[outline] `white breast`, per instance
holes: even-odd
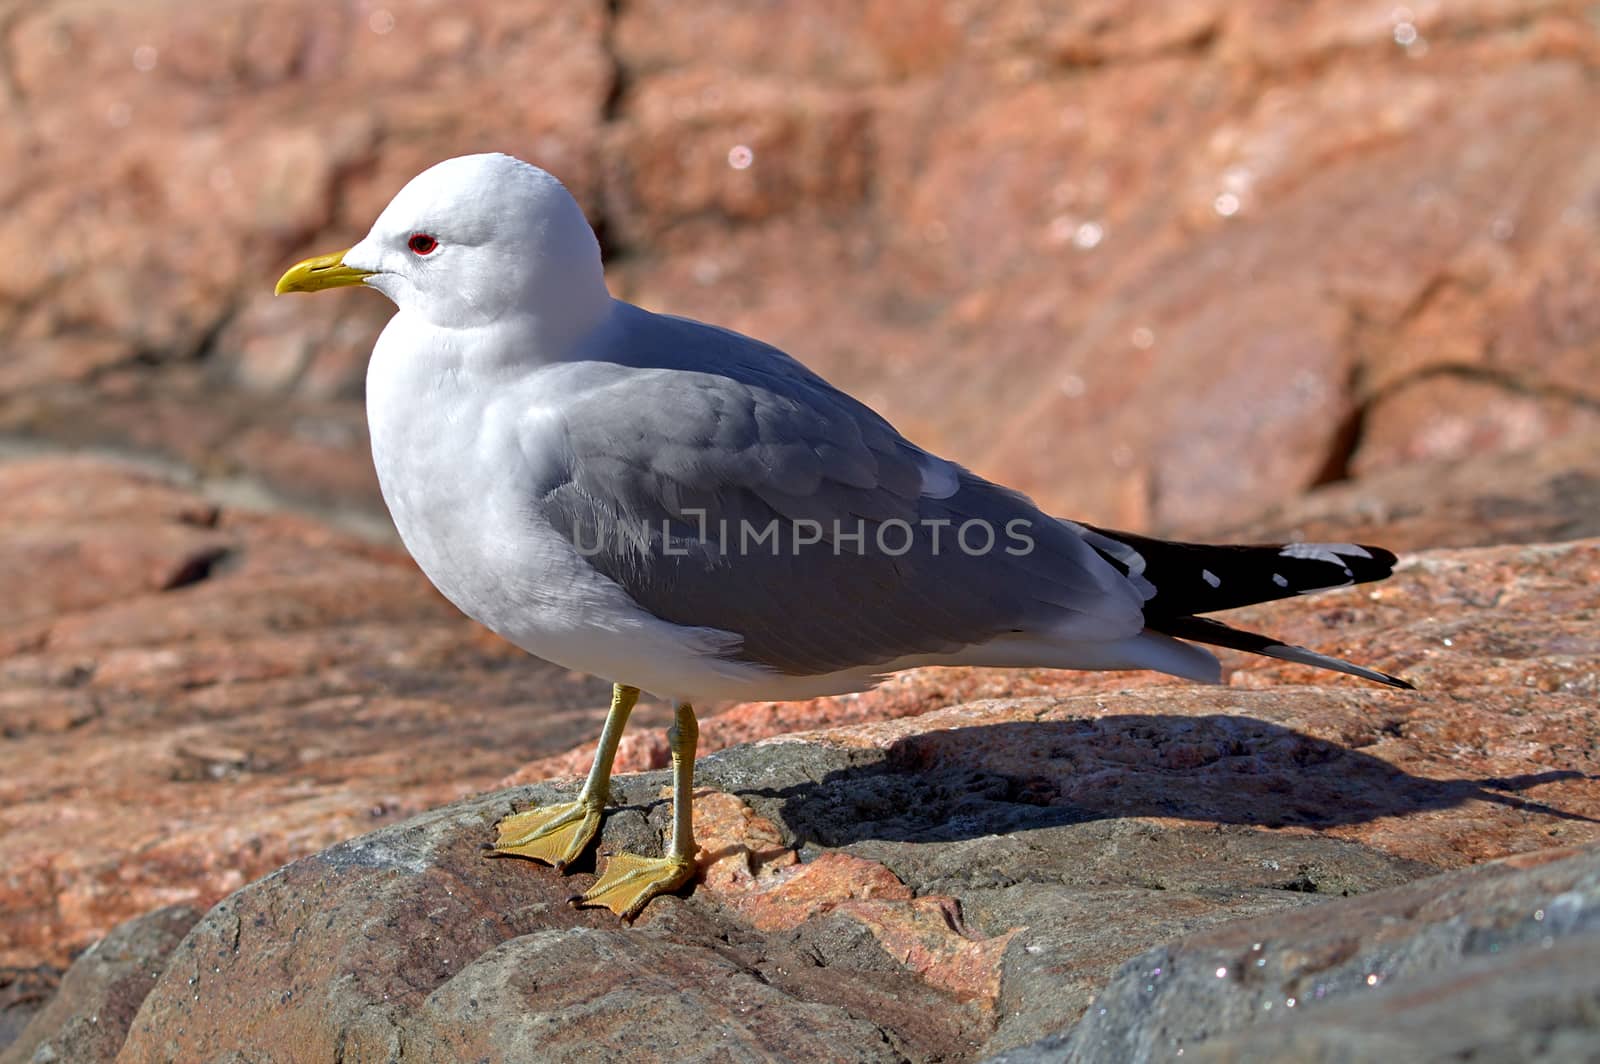
[[[403,313],[392,319],[375,348],[367,376],[367,408],[373,455],[382,493],[403,542],[426,576],[459,609],[530,653],[565,666],[672,698],[720,697],[730,681],[743,688],[765,671],[719,659],[730,638],[726,633],[671,624],[641,610],[626,593],[583,561],[571,544],[550,529],[525,491],[532,479],[519,442],[519,424],[540,414],[541,401],[526,375],[474,367],[457,357],[464,338]],[[474,360],[484,352],[475,342]]]

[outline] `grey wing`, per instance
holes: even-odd
[[[524,449],[536,471],[532,500],[541,518],[648,612],[672,623],[725,630],[741,638],[735,657],[794,675],[818,675],[917,655],[946,653],[1009,633],[1047,631],[1103,640],[1135,634],[1142,626],[1141,595],[1068,527],[1042,514],[1028,500],[914,448],[869,409],[791,363],[767,365],[741,380],[719,372],[587,362],[548,368],[547,394],[560,397],[524,427]],[[978,521],[963,543],[959,528]]]

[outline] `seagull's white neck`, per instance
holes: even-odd
[[[369,390],[374,376],[409,382],[407,386],[429,392],[440,386],[451,387],[450,381],[504,384],[548,364],[585,357],[595,338],[604,335],[620,304],[605,293],[602,299],[567,306],[558,316],[525,312],[480,325],[440,326],[412,310],[400,309],[381,335],[368,368]]]
[[[527,310],[510,319],[536,348],[528,353],[538,365],[559,360],[610,319],[615,303],[606,285],[603,272],[597,258],[591,266],[586,263],[563,275],[543,278],[536,299]],[[494,324],[499,325],[508,320],[504,318]]]

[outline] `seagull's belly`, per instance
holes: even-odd
[[[722,691],[725,673],[746,671],[716,659],[697,630],[669,624],[644,611],[618,587],[585,563],[570,544],[532,514],[514,493],[483,486],[479,493],[461,491],[450,479],[406,477],[399,478],[406,486],[383,491],[406,548],[435,586],[462,611],[529,653],[567,668],[638,687],[664,697],[688,700]]]

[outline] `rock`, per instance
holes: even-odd
[[[1029,1043],[1070,1026],[1124,957],[1193,930],[1499,857],[1594,839],[1593,667],[1600,645],[1589,606],[1600,544],[1588,542],[1424,552],[1385,584],[1246,610],[1238,623],[1407,674],[1422,692],[1394,695],[1275,662],[1229,658],[1232,689],[1202,689],[1160,676],[924,669],[856,697],[733,707],[704,721],[704,751],[811,728],[810,736],[707,761],[697,816],[711,860],[690,906],[752,950],[795,949],[827,962],[793,1001],[841,1009],[827,1023],[866,1024],[919,1049],[959,1036],[975,1055]],[[117,923],[159,904],[205,905],[272,868],[362,830],[489,786],[584,772],[606,692],[529,661],[457,616],[397,553],[300,518],[251,514],[124,463],[52,457],[0,464],[0,509],[9,530],[0,706],[11,764],[4,783],[4,964],[45,973]],[[1563,449],[1372,477],[1331,489],[1272,519],[1317,535],[1366,526],[1375,538],[1522,537],[1584,530],[1585,442],[1577,437]],[[619,766],[640,771],[664,765],[663,711],[641,706]],[[830,998],[834,963],[875,974]],[[620,818],[629,846],[658,844],[643,822]],[[954,1001],[963,1012],[932,1031],[921,1014]],[[67,844],[94,824],[94,847]]]
[[[66,441],[141,448],[209,469],[247,475],[318,501],[353,487],[374,505],[364,437],[353,434],[322,457],[331,485],[278,466],[278,447],[293,449],[297,433],[273,416],[283,405],[300,406],[298,420],[317,417],[317,398],[344,397],[339,419],[353,414],[368,350],[386,313],[377,297],[290,315],[270,312],[272,280],[308,241],[352,244],[404,179],[435,160],[471,148],[497,147],[543,158],[591,202],[600,170],[595,146],[614,73],[603,47],[604,3],[548,3],[511,9],[489,2],[398,8],[232,0],[204,10],[173,0],[137,5],[53,2],[7,10],[5,93],[16,143],[0,191],[17,225],[36,235],[32,251],[0,280],[0,323],[16,346],[7,357],[4,428]],[[203,421],[160,416],[174,401]],[[218,408],[226,423],[207,433],[205,412]],[[249,428],[259,430],[250,447],[228,446]]]
[[[603,1046],[606,1052],[767,1055],[804,1043],[831,1060],[887,1060],[930,1056],[942,1045],[972,1043],[974,1012],[901,974],[841,966],[821,971],[803,934],[762,937],[715,905],[687,905],[674,899],[634,929],[621,928],[609,913],[573,910],[564,903],[575,882],[522,861],[489,859],[482,851],[483,833],[513,804],[554,796],[548,787],[478,799],[436,812],[302,860],[228,898],[207,915],[171,957],[118,1059],[129,1061],[219,1057],[244,1046],[294,1045],[304,1055],[403,1060],[474,1059],[582,1059]],[[619,796],[640,809],[610,819],[608,844],[648,843],[665,806],[655,798],[661,779],[630,778]],[[875,1001],[905,1026],[887,1030],[859,1013],[861,1000]],[[871,956],[873,937],[861,934],[855,948]],[[904,912],[884,915],[885,924],[906,923]]]
[[[0,464],[0,745],[6,768],[0,776],[0,968],[58,967],[120,922],[157,906],[179,903],[202,907],[285,862],[367,829],[492,785],[529,757],[566,750],[595,733],[606,705],[605,687],[533,661],[489,636],[437,596],[404,555],[307,519],[239,511],[128,463],[76,458],[44,458]],[[643,721],[658,724],[661,711],[647,706]]]
[[[1219,539],[1250,542],[1283,540],[1380,542],[1396,550],[1560,541],[1600,536],[1600,432],[1587,432],[1531,450],[1481,455],[1453,461],[1420,462],[1330,485],[1273,508],[1247,524],[1213,532]]]
[[[15,1042],[37,1012],[53,999],[59,988],[62,972],[47,966],[30,968],[12,968],[0,971],[0,1047],[8,1046]]]
[[[1324,899],[1594,838],[1597,337],[1596,36],[1578,0],[1475,0],[1443,5],[1106,4],[729,3],[354,5],[44,2],[0,6],[0,199],[30,247],[0,274],[0,435],[35,446],[153,455],[180,483],[95,458],[0,463],[0,862],[0,1037],[73,955],[129,917],[171,903],[213,909],[178,952],[205,993],[168,971],[128,1049],[154,1059],[223,1053],[248,1033],[385,1056],[398,1031],[415,1059],[613,1046],[612,1005],[654,1037],[752,1057],[810,1040],[862,1058],[969,1059],[1065,1034],[1125,958],[1239,918],[1288,920]],[[295,256],[348,245],[406,177],[444,155],[510,149],[562,175],[596,222],[618,294],[748,331],[792,350],[931,446],[1083,519],[1144,528],[1373,540],[1423,552],[1389,585],[1248,611],[1239,622],[1407,673],[1423,691],[1390,695],[1284,665],[1229,658],[1230,688],[1204,691],[1159,678],[981,671],[915,672],[858,698],[706,709],[701,885],[629,929],[558,904],[575,882],[474,852],[495,815],[585,768],[605,690],[516,653],[455,615],[397,552],[328,525],[383,529],[359,403],[367,351],[389,308],[375,296],[273,301],[270,283]],[[1507,992],[1482,992],[1477,968],[1369,1018],[1332,1004],[1297,1045],[1404,1045],[1417,1025],[1520,1050],[1496,1025],[1547,978],[1524,956]],[[626,783],[637,808],[611,819],[607,845],[656,846],[664,812],[655,775]],[[1583,1002],[1575,939],[1539,956],[1578,988],[1546,1012],[1553,1046],[1574,1044]],[[640,771],[664,764],[660,709],[642,706],[620,764]],[[90,994],[51,1012],[52,1030],[92,1034]],[[1270,1054],[1269,1029],[1238,1029],[1206,1051]],[[204,956],[227,938],[233,906],[255,906],[238,956]],[[505,780],[520,789],[407,820]],[[105,1033],[71,1050],[90,1059],[115,1049]],[[252,513],[290,501],[317,518]]]
[[[7,626],[98,606],[150,592],[168,591],[203,579],[227,552],[228,538],[216,529],[217,507],[161,480],[104,462],[66,459],[54,462],[3,467],[4,491],[0,499],[0,519],[10,531],[0,548],[0,625]]]
[[[1317,0],[1286,16],[1271,4],[997,4],[815,3],[793,11],[715,0],[691,14],[661,1],[327,8],[311,2],[123,5],[45,0],[7,18],[2,195],[33,250],[0,279],[0,323],[10,346],[0,377],[0,432],[63,444],[143,451],[302,501],[376,508],[358,404],[367,352],[388,307],[376,296],[273,301],[270,283],[297,254],[348,245],[407,176],[447,154],[501,147],[537,159],[567,180],[600,229],[616,290],[654,307],[707,318],[780,344],[871,402],[921,442],[1030,492],[1051,508],[1105,523],[1187,531],[1232,524],[1327,480],[1545,444],[1594,429],[1600,328],[1593,78],[1600,52],[1579,0],[1372,7]]]
[[[201,911],[185,906],[166,906],[121,925],[80,955],[61,984],[58,993],[0,1056],[0,1064],[112,1061],[125,1039],[129,1024],[178,943],[201,916]]]
[[[1245,917],[1257,942],[1267,929],[1357,926],[1323,910],[1325,900],[1410,889],[1419,928],[1480,904],[1434,874],[1515,855],[1530,867],[1549,848],[1600,845],[1600,782],[1593,731],[1599,637],[1588,601],[1600,567],[1600,541],[1423,553],[1385,584],[1256,608],[1241,622],[1403,672],[1420,685],[1417,693],[1382,690],[1276,663],[1230,662],[1232,686],[1212,688],[1120,675],[1012,674],[1009,694],[991,673],[912,672],[888,691],[847,701],[836,726],[728,749],[701,759],[696,806],[701,878],[688,896],[657,899],[633,927],[562,904],[593,874],[587,862],[567,878],[527,861],[485,859],[480,850],[502,814],[571,793],[571,784],[540,783],[465,800],[301,859],[219,902],[176,950],[132,1026],[122,1060],[210,1059],[291,1038],[322,1057],[337,1047],[386,1059],[575,1057],[596,1043],[619,1050],[630,1033],[689,1055],[804,1045],[852,1059],[977,1059],[1067,1034],[1126,961],[1171,940],[1236,942],[1229,925]],[[669,823],[664,772],[621,777],[599,848],[656,853]],[[768,719],[760,705],[727,712],[729,738]],[[190,753],[234,765],[247,747],[210,746]],[[920,702],[928,711],[893,717],[893,706]],[[1360,934],[1362,951],[1388,941]],[[938,710],[932,691],[960,703]]]
[[[1421,449],[1448,458],[1551,440],[1588,424],[1595,365],[1586,291],[1592,287],[1591,151],[1577,116],[1588,37],[1576,7],[1424,12],[1398,31],[1392,11],[1317,3],[1286,25],[1280,14],[1208,4],[1160,5],[1136,16],[1098,4],[1051,12],[1029,4],[975,5],[930,17],[890,3],[813,6],[794,16],[716,4],[693,19],[663,19],[660,4],[628,5],[615,31],[625,90],[616,108],[619,181],[606,201],[608,230],[620,239],[614,274],[645,303],[723,322],[778,342],[867,398],[921,440],[1030,491],[1051,507],[1114,523],[1189,529],[1214,526],[1350,469],[1390,469]],[[681,172],[653,146],[666,143],[702,165],[697,180],[678,176],[679,200],[638,190],[631,170]],[[849,192],[856,174],[849,137],[824,133],[864,107],[873,148],[866,200]],[[1427,422],[1450,421],[1456,376],[1483,382],[1481,428],[1440,433]],[[764,188],[803,189],[784,213],[748,209]],[[816,143],[831,144],[842,165],[818,175]],[[799,121],[806,131],[769,146],[755,139]],[[1494,149],[1478,135],[1483,114],[1499,115]],[[707,24],[716,25],[719,48],[706,54]],[[1501,32],[1527,17],[1539,32]],[[1470,24],[1482,48],[1456,42]]]
[[[1600,940],[1600,848],[1524,856],[1263,920],[1245,921],[1180,940],[1129,961],[1060,1047],[1010,1053],[1000,1060],[1145,1061],[1170,1058],[1180,1046],[1186,1059],[1213,1061],[1400,1059],[1440,1061],[1464,1058],[1568,1061],[1593,1055],[1600,1046],[1600,983],[1591,964]]]
[[[1508,394],[1504,384],[1478,378],[1425,377],[1395,389],[1374,402],[1365,414],[1361,446],[1350,471],[1358,476],[1367,470],[1406,470],[1433,459],[1475,455],[1557,450],[1564,441],[1587,440],[1591,456],[1600,458],[1600,404],[1580,393]]]

